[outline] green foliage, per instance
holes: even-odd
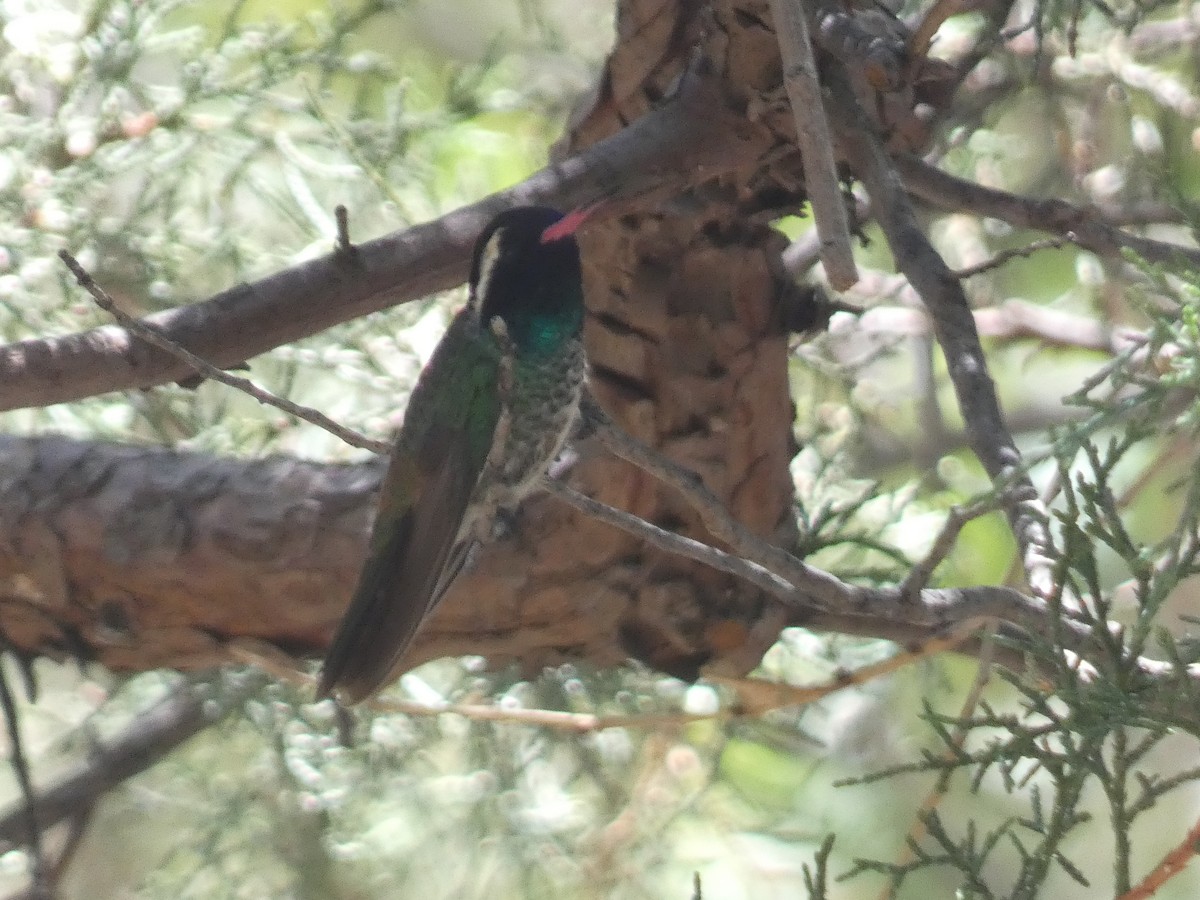
[[[1037,635],[1026,673],[995,680],[964,712],[976,663],[947,656],[798,709],[749,718],[682,723],[679,712],[732,713],[736,695],[639,670],[482,673],[477,659],[438,662],[406,677],[392,697],[654,719],[656,727],[618,726],[587,734],[459,716],[368,716],[350,744],[332,706],[277,684],[105,802],[78,863],[77,896],[200,897],[461,896],[682,897],[699,869],[705,897],[875,896],[886,885],[898,896],[1091,897],[1127,890],[1185,831],[1187,792],[1196,781],[1193,690],[1176,672],[1200,657],[1192,627],[1200,506],[1194,449],[1200,412],[1200,306],[1194,276],[1101,261],[1070,246],[1018,260],[969,282],[981,307],[1020,297],[1044,309],[1138,331],[1119,353],[998,338],[989,342],[993,371],[1039,486],[1052,494],[1059,606],[1079,609],[1093,635],[1092,670],[1069,665],[1057,634]],[[481,27],[450,49],[416,3],[103,2],[79,6],[41,1],[0,7],[0,339],[67,334],[103,321],[53,258],[67,247],[129,311],[143,313],[182,304],[325,251],[334,241],[333,207],[346,204],[356,241],[401,227],[510,183],[540,165],[573,94],[588,84],[586,63],[607,49],[608,33],[534,3],[487,10],[521,27]],[[990,59],[990,102],[973,93],[949,113],[943,146],[949,168],[1029,194],[1063,194],[1108,211],[1195,196],[1195,102],[1186,52],[1146,58],[1113,38],[1158,6],[1046,3],[1029,9],[1051,70],[1015,41]],[[798,548],[808,560],[862,585],[894,584],[928,552],[950,507],[989,498],[982,472],[962,449],[944,375],[921,335],[841,327],[794,352],[793,381],[802,451],[794,463]],[[383,435],[446,317],[435,300],[368,317],[252,362],[254,380],[365,431]],[[325,434],[290,424],[213,384],[4,415],[3,428],[151,441],[247,455],[284,451],[334,459],[348,453]],[[113,731],[158,696],[170,680],[151,675],[117,685],[51,672],[50,701],[25,712],[43,763],[85,757],[89,730]],[[894,653],[892,644],[790,630],[765,657],[759,675],[788,684],[821,684]],[[1014,569],[1014,546],[1001,514],[972,520],[935,576],[941,585],[1004,584]],[[967,266],[1030,239],[1004,224],[960,215],[933,219],[931,230],[951,264]],[[857,301],[865,307],[903,307],[903,285],[880,276]],[[947,44],[987,27],[977,16],[947,23]],[[890,266],[882,240],[860,255],[866,265]],[[915,813],[931,786],[947,790],[939,806]],[[1133,665],[1137,653],[1162,663],[1153,673]],[[1156,228],[1172,237],[1189,227],[1175,219]],[[925,831],[906,840],[915,816]]]
[[[1200,482],[1193,475],[1170,485],[1175,517],[1158,540],[1131,533],[1126,507],[1127,479],[1143,474],[1146,449],[1162,451],[1162,439],[1194,442],[1196,321],[1193,283],[1179,283],[1179,302],[1154,310],[1146,341],[1117,358],[1069,399],[1088,410],[1087,417],[1060,430],[1049,450],[1055,463],[1058,495],[1054,505],[1058,592],[1050,605],[1080,615],[1091,631],[1095,651],[1081,667],[1056,634],[1036,635],[1027,676],[1001,672],[1013,692],[1002,706],[986,700],[966,715],[924,710],[936,741],[920,758],[877,772],[868,781],[916,772],[936,773],[942,788],[961,772],[975,795],[999,787],[1023,806],[986,829],[971,818],[951,819],[935,808],[920,815],[925,837],[909,843],[913,858],[905,863],[860,858],[844,877],[870,872],[885,874],[897,896],[915,872],[947,870],[962,896],[985,897],[1041,897],[1053,874],[1100,893],[1125,893],[1137,881],[1133,844],[1143,817],[1156,823],[1139,832],[1144,837],[1164,820],[1164,799],[1200,778],[1200,767],[1184,762],[1164,767],[1164,743],[1179,740],[1176,728],[1200,736],[1193,713],[1200,699],[1185,667],[1200,658],[1195,644],[1178,642],[1162,624],[1163,603],[1200,570]],[[1110,842],[1111,875],[1095,864],[1094,841]],[[1148,671],[1138,662],[1144,656],[1165,660],[1160,669]],[[1102,820],[1105,838],[1095,836],[1095,820]]]

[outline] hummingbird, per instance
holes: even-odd
[[[403,657],[423,622],[482,545],[495,537],[502,523],[534,488],[562,448],[577,417],[586,367],[581,335],[584,314],[580,256],[574,233],[591,209],[564,214],[549,208],[525,205],[498,214],[481,233],[474,246],[467,304],[456,314],[413,389],[389,459],[365,563],[349,605],[324,662],[318,692],[354,704],[373,694],[402,671]]]

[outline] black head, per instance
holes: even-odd
[[[554,349],[562,340],[579,333],[583,318],[582,284],[579,251],[573,233],[584,217],[577,213],[564,216],[556,210],[544,207],[518,207],[498,214],[482,232],[475,245],[470,278],[470,302],[478,311],[482,322],[486,323],[498,316],[504,321],[510,336],[519,348],[533,351]]]

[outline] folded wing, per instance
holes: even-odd
[[[458,317],[414,390],[382,488],[379,508],[371,539],[368,558],[349,606],[325,660],[318,689],[321,696],[336,693],[348,703],[361,701],[391,680],[421,624],[463,565],[468,547],[458,539],[478,477],[483,469],[499,415],[496,382],[497,351],[486,343],[491,335],[469,335],[464,317]]]

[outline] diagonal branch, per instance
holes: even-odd
[[[1151,263],[1162,265],[1184,263],[1200,267],[1200,249],[1159,241],[1130,234],[1110,223],[1095,209],[1075,205],[1064,200],[1028,197],[989,187],[952,175],[914,156],[898,153],[892,161],[906,188],[914,197],[940,209],[969,211],[975,215],[992,217],[1018,227],[1060,235],[1102,257],[1119,258],[1124,250],[1131,250]]]
[[[114,786],[149,768],[185,741],[229,714],[248,696],[265,683],[265,676],[256,671],[232,676],[216,694],[200,684],[189,681],[134,719],[128,727],[96,750],[91,759],[60,776],[37,795],[38,823],[42,831],[90,806]],[[23,807],[0,811],[0,850],[7,851],[26,844],[27,838]]]
[[[164,336],[153,326],[122,311],[93,277],[71,254],[64,250],[58,254],[78,282],[91,296],[99,307],[109,313],[132,334],[149,344],[174,355],[201,376],[218,381],[244,393],[261,403],[280,410],[325,430],[352,446],[382,454],[388,451],[386,442],[371,440],[343,426],[316,410],[287,400],[259,387],[249,380],[229,373],[212,365]],[[339,252],[348,252],[349,245],[344,233],[339,237]],[[339,231],[342,232],[342,217],[339,215]]]
[[[901,642],[939,640],[952,631],[960,635],[955,644],[964,644],[960,631],[993,621],[999,626],[984,639],[965,642],[965,652],[994,655],[995,661],[1017,673],[1027,672],[1033,661],[1025,655],[1032,636],[1053,640],[1077,678],[1084,682],[1093,679],[1096,671],[1089,659],[1111,650],[1105,637],[1097,635],[1094,624],[1061,609],[1059,605],[1003,586],[981,585],[959,588],[926,588],[913,580],[897,587],[874,588],[851,584],[826,571],[810,566],[786,551],[743,529],[694,473],[668,459],[622,431],[588,398],[583,409],[586,424],[607,449],[677,489],[715,537],[732,545],[733,553],[671,532],[556,483],[543,482],[547,491],[580,511],[662,548],[749,580],[791,611],[791,624],[817,629],[884,637]],[[1200,723],[1170,692],[1182,684],[1192,692],[1200,685],[1200,664],[1183,665],[1140,658],[1134,661],[1141,677],[1164,690],[1162,696],[1142,695],[1147,705],[1176,723],[1195,731]],[[958,524],[951,521],[946,529],[948,542]],[[991,644],[992,633],[1004,639],[1000,645]],[[958,513],[963,520],[979,510]]]
[[[465,278],[470,250],[479,229],[500,210],[521,203],[544,203],[571,208],[604,197],[625,199],[682,191],[687,187],[753,163],[771,145],[768,132],[730,112],[711,77],[688,72],[674,96],[626,128],[573,157],[543,169],[517,185],[433,221],[354,246],[350,254],[341,245],[325,256],[281,271],[250,284],[240,284],[201,302],[148,316],[146,321],[165,337],[219,368],[232,366],[287,342],[310,336],[339,323],[457,285]],[[192,375],[190,367],[172,355],[144,344],[121,327],[107,326],[68,336],[24,341],[0,348],[0,410],[67,402],[106,392],[154,386]]]
[[[863,183],[877,219],[891,249],[897,266],[920,296],[932,318],[935,335],[944,354],[966,428],[970,446],[997,487],[1010,491],[1009,520],[1021,550],[1026,576],[1037,595],[1050,597],[1054,585],[1049,562],[1050,537],[1046,525],[1046,512],[1022,466],[1021,457],[1003,417],[967,298],[960,283],[919,226],[911,203],[900,180],[840,68],[831,65],[829,83],[833,99],[829,112],[843,155]]]
[[[859,280],[852,249],[846,207],[840,187],[832,141],[822,102],[816,63],[801,0],[770,0],[784,71],[784,80],[793,114],[807,189],[815,220],[821,258],[831,285],[838,290],[846,290]]]

